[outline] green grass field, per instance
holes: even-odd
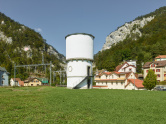
[[[141,91],[119,90],[109,90],[96,89],[86,90],[73,90],[64,88],[48,87],[20,87],[12,88],[8,87],[6,88],[0,88],[0,123],[61,123],[69,123],[73,124],[77,123],[79,124],[84,123],[91,124],[106,124],[110,123],[119,124],[124,124],[128,123],[135,124],[143,124],[141,123],[150,124],[157,124],[161,123],[162,124],[166,123],[166,92],[162,91]]]

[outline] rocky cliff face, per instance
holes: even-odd
[[[11,44],[12,42],[12,38],[10,37],[5,36],[3,32],[1,30],[0,33],[0,40],[5,41],[7,43]]]
[[[142,36],[141,31],[140,33],[140,28],[142,28],[149,22],[154,19],[154,16],[149,16],[151,17],[144,18],[140,20],[136,20],[129,23],[126,23],[115,31],[111,33],[106,37],[106,41],[101,51],[108,49],[110,49],[112,45],[118,43],[120,41],[124,41],[122,40],[126,39],[127,36],[131,37],[131,34],[135,34],[140,37]],[[135,40],[137,40],[135,36],[134,39]]]

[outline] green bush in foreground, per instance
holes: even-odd
[[[155,74],[153,70],[149,69],[148,73],[143,83],[144,86],[147,90],[151,90],[152,89],[156,86],[157,82],[157,75]]]

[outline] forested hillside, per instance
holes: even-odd
[[[12,77],[14,72],[13,68],[14,62],[16,65],[31,64],[41,64],[42,62],[42,52],[44,55],[44,62],[49,64],[51,60],[52,61],[54,71],[62,67],[59,65],[64,63],[64,56],[57,51],[51,46],[47,44],[45,39],[43,39],[41,35],[33,30],[11,19],[2,13],[0,13],[0,66],[5,67],[10,74],[11,78]],[[17,71],[18,77],[25,79],[29,74],[25,68],[18,68]],[[39,67],[41,68],[37,68],[39,72],[43,67]]]
[[[166,7],[162,7],[157,10],[151,13],[144,16],[137,17],[136,20],[141,19],[145,17],[154,16],[155,18],[150,22],[142,28],[139,28],[140,32],[141,30],[142,36],[140,37],[139,35],[131,33],[129,37],[128,35],[127,38],[123,41],[118,42],[116,45],[114,43],[110,49],[100,52],[95,55],[95,60],[96,68],[101,69],[106,69],[109,71],[113,71],[117,65],[123,61],[124,60],[137,60],[137,71],[140,72],[141,72],[141,63],[144,62],[151,61],[157,56],[166,54]],[[137,27],[137,25],[134,26]]]

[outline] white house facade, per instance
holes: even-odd
[[[137,80],[138,76],[138,75],[132,72],[103,72],[102,74],[96,75],[95,79],[96,83],[97,88],[98,87],[101,86],[101,88],[108,89],[126,89],[131,90],[135,89],[136,90],[140,90],[144,89],[144,86],[142,85],[143,81],[138,79]]]
[[[136,67],[133,65],[131,65],[127,62],[123,63],[122,65],[118,65],[115,70],[115,71],[120,72],[132,72],[136,73]]]
[[[162,61],[158,61],[150,62],[146,62],[144,66],[143,65],[144,73],[144,77],[145,79],[148,73],[148,70],[151,69],[154,71],[157,76],[157,80],[158,82],[162,81],[166,81],[166,60]]]

